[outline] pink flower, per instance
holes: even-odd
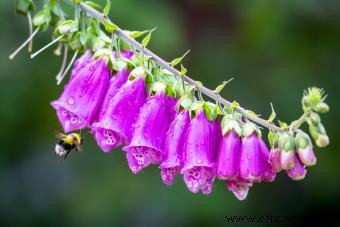
[[[164,147],[164,152],[165,158],[163,162],[160,166],[162,179],[164,184],[168,185],[172,184],[176,176],[179,174],[182,164],[183,149],[185,136],[190,122],[189,112],[185,110],[177,114],[176,118],[171,124],[166,136]]]
[[[74,77],[64,87],[64,91],[58,100],[51,102],[51,105],[56,109],[58,118],[62,125],[65,132],[69,132],[87,127],[90,127],[94,119],[98,112],[109,83],[110,72],[104,59],[99,59],[89,63],[84,67],[80,69]]]

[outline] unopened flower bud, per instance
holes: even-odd
[[[314,125],[318,125],[321,121],[320,116],[316,113],[312,112],[309,117],[309,118]]]
[[[302,132],[298,132],[295,138],[297,149],[298,156],[303,164],[307,166],[310,166],[315,165],[316,161],[316,159],[315,155],[313,151],[313,147],[311,143],[310,139],[308,135]]]
[[[303,165],[298,157],[296,157],[295,162],[294,168],[289,170],[287,170],[287,173],[290,178],[294,180],[300,180],[304,179],[307,173],[307,171],[304,165]]]
[[[310,133],[312,136],[317,146],[321,148],[327,146],[329,143],[329,138],[326,133],[326,131],[322,123],[320,123],[317,125],[309,124],[309,127]]]
[[[295,142],[293,137],[287,134],[283,134],[279,139],[279,147],[281,150],[281,168],[287,170],[294,168],[295,164]]]
[[[327,113],[329,111],[329,107],[326,103],[322,102],[323,103],[319,103],[313,108],[316,112],[323,113]]]
[[[274,172],[278,172],[281,171],[281,155],[282,151],[278,148],[274,148],[270,150],[269,163],[271,164],[272,168],[272,169]]]

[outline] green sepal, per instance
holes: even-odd
[[[216,114],[215,104],[208,102],[204,102],[202,107],[205,112],[206,116],[209,119],[207,120],[214,121],[217,117],[217,112]]]
[[[222,128],[222,134],[225,136],[230,130],[234,130],[238,135],[240,138],[242,135],[242,128],[240,124],[237,120],[233,119],[232,115],[225,115],[222,120],[221,124]]]
[[[271,130],[269,130],[268,135],[268,140],[271,148],[279,146],[278,145],[278,139],[279,139],[278,135]]]
[[[294,137],[291,136],[287,133],[283,133],[285,134],[282,134],[279,138],[278,144],[280,149],[283,151],[289,152],[287,151],[295,151],[295,141]]]
[[[193,97],[191,93],[187,93],[187,94],[182,95],[180,99],[179,98],[179,103],[182,108],[183,106],[183,109],[188,110],[192,110],[191,108],[194,102],[196,102],[196,98]]]
[[[33,25],[41,29],[42,30],[46,30],[49,26],[50,23],[52,19],[52,16],[50,11],[48,7],[45,5],[42,9],[35,14],[32,20]]]
[[[55,35],[58,36],[66,34],[73,33],[77,31],[78,31],[78,22],[73,20],[68,20],[61,22],[56,28],[54,32]]]
[[[35,5],[33,1],[34,0],[16,0],[16,12],[18,12],[18,13],[26,15],[28,12],[36,10],[35,9]]]
[[[259,138],[260,136],[261,138],[261,132],[257,126],[253,123],[248,121],[249,122],[246,122],[243,126],[242,131],[242,135],[246,137],[251,135],[251,134],[255,132]]]
[[[119,28],[118,26],[105,18],[102,18],[101,21],[105,28],[107,32],[112,33]]]
[[[305,149],[307,146],[311,145],[311,141],[309,137],[306,133],[298,132],[295,137],[295,141],[297,148],[301,149]]]

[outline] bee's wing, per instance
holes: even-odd
[[[67,135],[64,134],[57,131],[54,132],[54,133],[57,138],[61,140],[62,139],[66,137]]]
[[[82,151],[82,146],[81,145],[76,143],[75,145],[76,151]]]

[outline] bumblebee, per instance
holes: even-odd
[[[77,152],[80,151],[81,151],[81,146],[83,142],[83,139],[82,139],[80,134],[76,133],[67,134],[57,133],[56,132],[56,136],[60,141],[56,144],[55,149],[55,153],[59,156],[66,158],[73,150]]]

